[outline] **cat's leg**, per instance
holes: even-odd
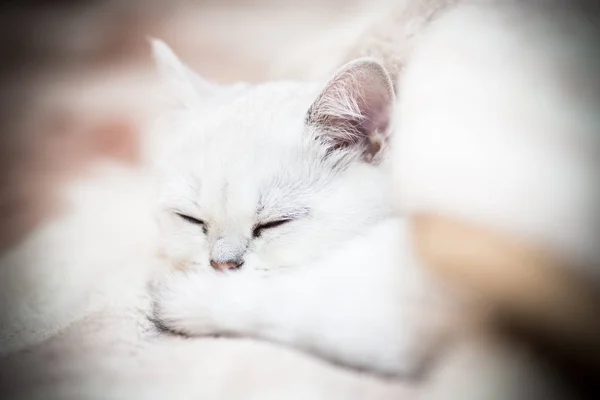
[[[335,362],[392,375],[409,375],[417,372],[444,331],[440,326],[444,321],[442,310],[429,294],[428,282],[405,249],[398,252],[398,244],[406,241],[396,223],[389,222],[373,230],[370,235],[358,239],[326,259],[305,267],[291,269],[268,276],[260,276],[253,272],[241,270],[227,274],[202,272],[177,273],[169,277],[157,288],[155,318],[170,330],[190,336],[213,334],[229,334],[255,337],[293,346],[322,356]]]

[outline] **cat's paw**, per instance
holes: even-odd
[[[250,319],[251,306],[254,296],[252,292],[253,285],[244,283],[245,279],[235,273],[195,272],[177,272],[168,275],[159,282],[153,285],[153,312],[151,318],[160,331],[189,336],[203,336],[219,334],[232,334],[243,333],[244,327],[244,322]]]

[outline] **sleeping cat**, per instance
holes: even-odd
[[[173,273],[155,286],[155,319],[158,325],[170,331],[191,336],[222,334],[249,336],[274,341],[316,353],[332,361],[385,374],[407,376],[418,372],[444,331],[442,327],[449,312],[435,283],[421,270],[409,250],[409,239],[402,219],[392,218],[387,153],[394,93],[392,83],[384,67],[374,60],[363,58],[344,65],[324,87],[305,83],[271,83],[220,88],[204,81],[188,69],[163,42],[154,41],[154,52],[160,68],[186,108],[177,116],[179,139],[160,165],[162,180],[158,218],[166,257],[182,272]]]

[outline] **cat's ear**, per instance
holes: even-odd
[[[170,91],[187,107],[193,108],[199,106],[206,97],[209,97],[216,93],[218,89],[217,85],[211,83],[202,78],[192,71],[182,62],[168,45],[161,40],[150,38],[153,55],[159,72],[168,85]]]
[[[306,123],[315,127],[318,136],[332,151],[345,148],[355,151],[359,151],[365,160],[370,161],[377,157],[388,139],[391,122],[392,110],[395,97],[392,81],[384,67],[377,61],[367,58],[363,58],[351,62],[340,68],[329,82],[308,111]]]

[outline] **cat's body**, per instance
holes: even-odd
[[[383,67],[372,59],[361,59],[343,66],[325,86],[306,83],[269,83],[230,91],[219,97],[220,88],[211,87],[188,70],[163,43],[155,42],[155,52],[160,65],[187,108],[179,118],[187,118],[180,127],[181,140],[163,161],[159,217],[166,256],[175,268],[185,269],[157,285],[155,317],[163,328],[190,336],[221,334],[249,336],[273,341],[304,349],[345,365],[391,375],[408,376],[416,372],[445,331],[442,327],[451,314],[450,307],[442,307],[442,293],[413,257],[403,220],[392,218],[388,147],[394,98],[391,80]],[[216,94],[218,102],[207,105]],[[225,273],[211,270],[236,269]]]

